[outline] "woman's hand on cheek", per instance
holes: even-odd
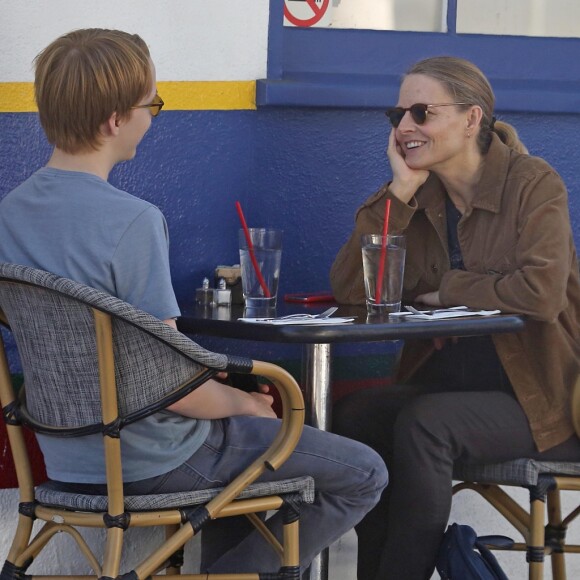
[[[393,179],[390,188],[393,194],[399,199],[405,203],[409,202],[419,187],[425,182],[429,175],[429,171],[413,169],[407,165],[403,148],[397,141],[396,136],[396,130],[393,128],[390,133],[387,154],[393,175]]]

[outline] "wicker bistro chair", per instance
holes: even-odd
[[[298,531],[300,503],[314,501],[313,479],[305,477],[271,483],[253,483],[266,469],[275,470],[290,456],[301,434],[304,420],[304,406],[300,389],[292,377],[277,365],[209,352],[159,320],[110,295],[52,274],[19,265],[0,264],[0,320],[10,325],[22,362],[25,386],[16,399],[12,387],[4,347],[0,343],[0,397],[16,468],[20,493],[18,525],[0,580],[35,578],[24,572],[56,533],[66,532],[75,540],[95,574],[83,577],[145,579],[166,568],[167,574],[180,574],[184,544],[202,529],[205,523],[212,519],[245,514],[280,555],[281,567],[270,574],[193,574],[181,576],[190,579],[299,579]],[[283,407],[281,427],[270,448],[224,488],[191,492],[124,497],[121,470],[120,434],[123,427],[163,408],[187,394],[221,370],[261,375],[272,381],[280,393]],[[96,496],[58,492],[43,484],[34,488],[22,432],[22,424],[40,433],[70,437],[102,432],[106,465],[107,496]],[[121,575],[123,536],[127,528],[150,526],[165,526],[165,542],[150,551],[134,569]],[[281,544],[268,530],[257,513],[269,510],[285,510],[284,539]],[[77,528],[105,528],[103,562],[98,561]],[[34,519],[45,522],[32,538]]]
[[[580,553],[580,545],[566,545],[566,533],[569,525],[580,513],[580,505],[563,518],[562,515],[560,490],[580,491],[580,463],[558,462],[543,462],[524,458],[497,464],[478,464],[474,465],[458,464],[454,465],[454,479],[461,481],[453,487],[453,494],[465,489],[474,490],[489,502],[523,537],[524,543],[514,543],[510,550],[526,551],[526,559],[529,565],[528,576],[530,580],[539,580],[543,578],[544,556],[550,555],[553,580],[566,580],[565,552]],[[530,507],[529,513],[507,493],[501,486],[515,486],[529,489]],[[572,398],[572,412],[576,433],[580,435],[580,375],[574,387]],[[546,510],[548,520],[546,525],[545,516]]]

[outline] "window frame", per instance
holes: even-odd
[[[267,79],[257,80],[257,106],[335,107],[350,108],[383,108],[396,103],[400,77],[411,64],[425,57],[442,54],[464,57],[476,63],[488,77],[494,89],[498,110],[511,112],[580,113],[580,38],[505,36],[474,34],[458,34],[456,30],[457,0],[448,0],[447,32],[415,32],[283,27],[283,0],[270,0],[270,13]],[[393,58],[375,58],[375,55],[393,55]]]

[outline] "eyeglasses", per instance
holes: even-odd
[[[151,116],[155,117],[159,114],[161,110],[164,105],[164,102],[158,94],[156,94],[153,99],[151,103],[140,105],[133,106],[131,109],[148,108],[150,109]]]
[[[396,107],[388,109],[385,114],[389,119],[394,128],[397,128],[404,117],[407,111],[409,111],[415,123],[422,126],[426,121],[431,108],[438,107],[461,105],[470,105],[470,103],[458,102],[455,103],[427,104],[417,103],[408,108]]]

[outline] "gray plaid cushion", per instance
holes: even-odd
[[[481,483],[491,483],[504,485],[537,486],[539,474],[568,475],[580,476],[580,463],[558,462],[543,462],[523,458],[496,464],[455,464],[453,478],[462,481],[469,481]]]
[[[21,358],[27,393],[27,406],[32,417],[41,423],[58,427],[77,427],[101,422],[96,351],[92,307],[113,315],[115,369],[121,417],[143,408],[169,394],[206,367],[222,371],[229,364],[226,356],[208,351],[156,318],[108,294],[52,274],[23,266],[0,263],[0,306],[11,325]],[[6,279],[35,285],[6,283]]]
[[[183,507],[204,504],[220,493],[224,488],[211,489],[189,492],[132,496],[125,496],[125,509],[132,511],[141,511]],[[37,501],[44,505],[93,512],[103,512],[107,510],[108,502],[107,496],[85,495],[55,491],[43,485],[36,487],[35,493]],[[274,495],[281,495],[295,492],[300,493],[304,502],[313,504],[314,498],[314,481],[311,476],[300,477],[272,482],[251,484],[237,497],[241,499]]]

